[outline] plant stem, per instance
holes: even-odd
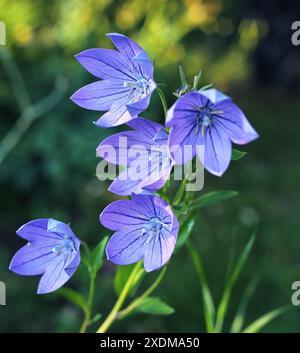
[[[140,267],[140,262],[138,262],[133,269],[118,298],[110,313],[101,325],[97,331],[97,333],[104,333],[106,332],[117,317],[117,315],[128,295],[133,283],[134,283]]]
[[[87,310],[86,310],[84,319],[80,328],[80,331],[78,332],[82,333],[86,332],[87,329],[90,323],[91,316],[93,304],[94,297],[95,281],[95,276],[94,274],[90,274],[90,282],[88,299],[87,306]]]
[[[23,111],[28,108],[31,104],[31,100],[26,88],[22,75],[14,59],[9,50],[5,48],[1,48],[0,55],[1,60],[2,58],[4,68],[6,71],[14,92],[14,95],[19,105],[20,110]]]
[[[164,267],[155,281],[142,295],[133,301],[131,303],[129,306],[118,313],[118,319],[122,319],[129,315],[131,313],[157,288],[158,284],[159,285],[165,274],[167,267]]]
[[[167,103],[164,92],[158,87],[156,87],[156,91],[157,91],[160,97],[162,104],[165,116],[166,118],[168,109]]]
[[[183,179],[183,181],[181,183],[180,187],[179,187],[172,203],[176,206],[179,205],[184,195],[186,186],[186,179]]]
[[[39,102],[33,105],[28,106],[23,112],[18,119],[15,124],[6,135],[5,135],[0,144],[0,166],[3,161],[9,154],[13,148],[17,145],[34,120],[40,117],[52,109],[56,105],[58,104],[65,92],[67,87],[67,81],[63,78],[58,78],[52,93],[51,93]]]

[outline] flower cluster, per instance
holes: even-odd
[[[143,260],[146,272],[160,269],[170,258],[175,248],[179,227],[178,221],[171,207],[155,193],[164,186],[172,171],[173,165],[184,164],[195,157],[198,151],[197,146],[204,146],[204,154],[198,155],[206,170],[215,175],[220,176],[227,170],[231,159],[232,143],[245,144],[257,138],[257,134],[243,113],[230,98],[215,89],[197,90],[197,88],[180,90],[177,101],[167,112],[165,126],[138,116],[149,107],[151,95],[157,87],[153,77],[153,65],[146,52],[131,39],[121,34],[112,33],[107,35],[112,41],[117,50],[105,49],[90,49],[77,54],[76,58],[83,67],[100,80],[83,87],[73,94],[72,101],[83,108],[106,112],[94,123],[98,126],[107,128],[126,124],[132,129],[112,135],[103,141],[97,149],[97,154],[106,161],[125,168],[111,184],[108,190],[116,194],[130,196],[131,200],[116,201],[107,206],[100,215],[101,224],[115,232],[108,242],[106,249],[107,258],[115,264],[126,265]],[[74,272],[79,263],[79,241],[68,226],[60,222],[42,219],[30,222],[19,229],[17,234],[30,242],[13,257],[10,269],[18,274],[27,275],[43,275],[37,292],[44,293],[54,290],[63,285]],[[143,161],[142,175],[136,176],[136,160]],[[192,153],[188,157],[182,152],[186,146],[190,146]]]

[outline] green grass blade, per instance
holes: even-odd
[[[280,308],[273,310],[257,319],[245,328],[242,332],[243,333],[257,333],[273,320],[280,315],[293,308],[290,305],[288,306],[280,307]]]
[[[186,243],[191,254],[194,265],[200,282],[202,294],[203,302],[204,317],[206,326],[207,332],[213,332],[214,330],[215,312],[215,308],[211,293],[207,282],[203,267],[202,262],[200,255],[197,251],[192,245],[188,239]]]
[[[255,232],[251,237],[246,245],[231,274],[228,280],[223,293],[217,312],[217,319],[215,328],[215,332],[221,332],[223,325],[224,320],[227,312],[229,302],[233,287],[237,280],[241,271],[243,268],[248,258],[254,243],[255,239]]]
[[[231,327],[230,332],[235,333],[237,333],[241,331],[244,323],[246,311],[250,300],[257,287],[259,280],[259,276],[255,276],[250,282],[245,291],[243,294],[241,301],[238,307],[236,315],[232,323]]]

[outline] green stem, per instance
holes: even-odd
[[[31,101],[28,93],[27,92],[25,84],[19,68],[9,50],[3,47],[0,52],[0,58],[2,59],[4,68],[6,71],[14,92],[14,95],[19,105],[21,111],[23,111],[31,105]]]
[[[95,282],[95,275],[90,274],[90,279],[89,294],[87,304],[87,310],[86,310],[84,319],[80,328],[80,333],[85,333],[90,323],[93,305],[94,296]]]
[[[184,195],[186,186],[186,179],[183,179],[183,181],[181,183],[180,187],[179,187],[177,192],[174,198],[173,203],[174,206],[178,206],[180,203]]]
[[[23,112],[18,119],[15,124],[2,140],[0,144],[0,166],[3,161],[9,154],[14,147],[18,144],[22,137],[31,125],[34,120],[40,117],[52,109],[56,105],[58,104],[65,92],[67,87],[67,83],[65,79],[59,78],[56,82],[55,86],[52,92],[46,97],[36,104],[28,106]]]
[[[157,287],[159,285],[165,274],[167,267],[164,267],[155,281],[142,295],[133,301],[131,303],[129,306],[118,313],[118,319],[122,319],[126,317],[134,311]]]
[[[167,103],[164,92],[158,87],[156,87],[156,90],[160,97],[162,104],[165,116],[166,117],[168,109]]]
[[[133,283],[135,283],[136,277],[139,271],[140,267],[140,262],[138,262],[133,269],[128,279],[121,292],[119,297],[116,302],[111,311],[107,317],[101,325],[97,331],[97,333],[106,333],[109,328],[115,320],[117,317],[117,315],[121,308],[129,293],[131,288],[132,288]]]

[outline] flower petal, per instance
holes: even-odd
[[[145,153],[145,158],[148,159],[151,147],[155,145],[153,138],[162,127],[161,125],[141,118],[136,118],[127,123],[130,126],[138,131],[127,131],[112,135],[105,139],[97,148],[97,155],[111,163],[121,165],[128,165],[138,157],[141,158]]]
[[[128,97],[130,90],[129,88],[125,88],[122,81],[118,80],[101,80],[87,85],[81,88],[77,91],[71,96],[71,100],[79,106],[88,109],[100,111],[105,111],[111,108],[113,103],[117,102],[118,100],[122,100],[122,105],[124,101],[124,98]]]
[[[129,174],[127,170],[125,170],[112,182],[108,189],[109,191],[118,195],[124,196],[128,196],[132,194],[133,192],[136,193],[141,193],[144,182],[144,180],[142,179],[131,179],[128,175],[125,179],[124,176],[125,175]]]
[[[127,109],[133,118],[134,117],[135,117],[148,108],[150,101],[152,91],[150,91],[146,96],[133,103],[127,104]]]
[[[130,64],[124,55],[115,50],[107,49],[94,48],[83,51],[75,56],[76,58],[85,69],[95,76],[102,79],[117,79],[129,81],[136,80],[131,70]]]
[[[51,247],[49,243],[43,244],[44,243],[32,244],[28,243],[28,244],[21,248],[14,256],[10,264],[9,269],[14,272],[21,275],[37,275],[42,274],[49,265],[58,255],[53,252]]]
[[[210,100],[199,92],[190,92],[185,95],[177,100],[175,104],[171,107],[167,113],[166,124],[167,127],[171,127],[176,125],[180,125],[193,122],[196,123],[196,119],[198,110],[196,110],[200,108],[211,104]]]
[[[31,242],[41,241],[44,242],[51,242],[56,241],[62,237],[58,234],[54,233],[54,234],[49,233],[48,230],[48,225],[49,219],[37,219],[29,222],[25,224],[18,229],[16,233],[22,238]]]
[[[69,279],[71,277],[65,272],[64,268],[65,264],[64,256],[57,256],[51,263],[47,268],[40,280],[37,293],[40,294],[44,294],[52,292],[63,286]]]
[[[148,215],[148,218],[155,217],[160,217],[162,221],[166,224],[172,224],[173,220],[173,213],[171,207],[163,200],[159,197],[151,195],[145,195],[137,194],[133,193],[132,196],[133,201],[139,206],[144,213],[144,214]]]
[[[143,258],[147,239],[147,236],[142,234],[142,229],[132,229],[134,230],[121,231],[114,233],[112,237],[108,241],[106,249],[107,258],[114,263],[120,265],[127,265],[139,261]]]
[[[113,103],[110,110],[101,116],[95,123],[97,126],[104,127],[104,128],[118,126],[123,124],[127,122],[133,118],[127,109],[126,102],[127,102],[127,98],[122,99],[124,100],[121,99],[116,102]]]
[[[156,270],[162,267],[170,258],[174,250],[176,244],[179,225],[177,220],[174,215],[174,225],[171,233],[164,229],[161,231],[158,237],[153,236],[151,240],[146,248],[144,260],[144,267],[147,272],[152,272],[150,271]]]
[[[114,231],[123,230],[130,230],[140,228],[142,228],[144,224],[149,218],[146,213],[144,209],[140,207],[134,202],[130,200],[121,200],[113,202],[104,209],[100,216],[100,221],[102,225],[109,229]]]
[[[148,140],[153,140],[155,136],[163,127],[162,125],[153,121],[138,117],[128,122],[128,124],[127,125],[134,129],[138,131],[143,132],[143,136],[140,137],[140,140],[143,140],[145,138],[150,139]]]
[[[73,275],[80,263],[81,258],[80,257],[80,253],[79,248],[75,256],[71,262],[69,263],[65,269],[66,272],[69,276],[70,277]]]
[[[214,109],[221,112],[214,118],[216,126],[226,131],[226,132],[233,142],[237,144],[245,144],[250,142],[258,138],[259,136],[247,119],[241,110],[230,100],[224,100],[214,105]]]
[[[219,129],[212,125],[206,132],[204,137],[199,135],[200,140],[199,144],[204,144],[204,161],[202,155],[198,155],[205,168],[211,173],[217,176],[221,176],[225,172],[229,165],[231,158],[231,153],[232,149],[231,142],[229,138],[225,132]]]
[[[203,90],[199,90],[198,92],[208,98],[212,103],[216,103],[230,98],[221,92],[215,89],[211,88],[212,89]]]
[[[176,164],[184,164],[193,159],[196,154],[196,146],[198,137],[198,133],[196,133],[196,122],[191,121],[184,124],[174,126],[171,130],[169,137],[169,144],[170,152]]]
[[[140,46],[127,36],[117,33],[108,33],[107,35],[112,41],[116,48],[130,60],[133,64],[136,70],[136,71],[140,73],[140,70],[152,77],[153,73],[153,65],[150,59],[145,51]]]

